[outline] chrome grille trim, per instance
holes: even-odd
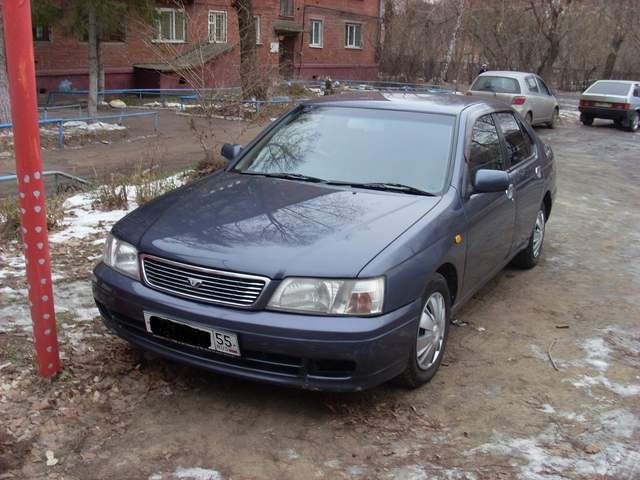
[[[253,307],[271,280],[267,277],[218,270],[182,263],[146,254],[140,254],[142,277],[145,284],[150,287],[176,296],[208,303],[241,307]],[[198,280],[202,282],[199,287],[192,287],[189,278]]]

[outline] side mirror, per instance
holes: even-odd
[[[484,193],[504,191],[507,190],[510,184],[508,173],[501,170],[481,169],[476,172],[473,181],[474,193]]]
[[[221,149],[221,153],[223,157],[230,161],[234,160],[242,151],[242,147],[238,144],[233,144],[225,143]]]

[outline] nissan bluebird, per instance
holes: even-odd
[[[113,227],[93,276],[93,294],[108,329],[135,345],[172,359],[219,373],[303,388],[348,391],[366,389],[395,378],[413,388],[431,380],[442,360],[452,315],[486,282],[510,262],[529,269],[538,263],[556,189],[553,153],[509,105],[489,99],[450,95],[405,95],[372,93],[304,101],[271,124],[246,147],[225,144],[222,154],[230,160],[226,168],[166,194],[128,214]]]

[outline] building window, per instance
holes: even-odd
[[[52,25],[33,25],[32,30],[33,37],[33,41],[40,42],[52,42]]]
[[[355,23],[347,23],[345,27],[345,47],[358,49],[362,48],[362,25]]]
[[[323,21],[319,20],[311,20],[310,39],[310,44],[309,42],[310,47],[318,48],[322,48],[323,44]]]
[[[227,43],[227,13],[220,11],[209,11],[208,27],[209,41],[212,43]]]
[[[291,17],[293,17],[293,0],[280,0],[280,16]]]
[[[261,31],[260,16],[254,16],[255,29],[256,39],[256,44],[258,45],[262,44],[261,37]]]
[[[156,23],[155,36],[154,40],[158,42],[173,43],[185,42],[185,11],[176,9],[158,9],[158,19]]]

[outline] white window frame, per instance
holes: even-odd
[[[324,21],[321,19],[311,19],[310,22],[311,25],[309,39],[309,47],[314,48],[323,48],[324,28]],[[319,39],[315,38],[314,28],[315,23],[320,25],[319,30]]]
[[[226,11],[209,10],[208,15],[208,38],[210,43],[227,43],[228,33],[228,16]],[[217,23],[219,16],[224,17],[224,24],[222,38],[217,38]]]
[[[359,50],[363,48],[363,24],[359,22],[345,22],[345,48],[350,49],[357,49]],[[360,45],[355,45],[355,33],[357,27],[360,31]],[[350,37],[349,31],[352,27],[354,32],[353,35],[353,43],[349,43],[349,35]]]
[[[261,35],[261,22],[260,24],[261,19],[260,15],[254,15],[254,20],[256,32],[256,42],[257,46],[262,44]]]
[[[51,43],[53,40],[53,26],[50,24],[46,24],[44,25],[33,25],[37,32],[38,28],[41,28],[43,33],[48,30],[48,39],[44,40],[33,39],[34,42],[39,43]]]
[[[171,12],[172,14],[171,30],[172,30],[170,38],[162,38],[162,34],[161,30],[162,26],[162,22],[159,18],[156,23],[156,32],[152,41],[156,43],[185,43],[186,39],[186,14],[184,9],[164,8],[157,8],[156,10],[160,15],[164,12]],[[182,29],[183,37],[180,39],[175,38],[176,15],[177,11],[182,13]]]

